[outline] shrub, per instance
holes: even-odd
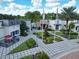
[[[78,35],[78,33],[74,32],[70,32],[69,35],[69,39],[76,39]]]
[[[32,38],[28,40],[27,39],[26,43],[29,48],[31,48],[35,46],[36,44],[35,40],[32,39]]]
[[[69,32],[70,35],[78,35],[78,33],[74,32]]]
[[[43,52],[38,53],[36,55],[36,59],[49,59],[49,57],[47,56],[48,55]]]
[[[26,22],[25,21],[21,21],[20,28],[20,35],[22,36],[26,36],[27,35],[26,31],[27,27],[26,26]]]
[[[58,42],[63,41],[60,37],[56,37],[55,40]]]
[[[47,37],[47,43],[52,43],[53,42],[53,38],[51,37]]]

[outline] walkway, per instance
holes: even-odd
[[[52,56],[55,56],[57,54],[71,50],[75,48],[79,47],[79,45],[77,43],[73,43],[73,42],[67,40],[60,42],[51,44],[47,44],[47,45],[42,42],[42,39],[39,38],[33,35],[32,35],[34,39],[36,38],[39,46],[46,54],[47,52],[47,54],[50,58],[50,59],[54,57]]]
[[[20,52],[8,55],[6,55],[6,57],[1,58],[3,59],[19,59],[25,56],[32,55],[36,55],[34,54],[38,53],[42,51],[39,47],[35,47],[37,48],[34,48]]]
[[[0,47],[0,59],[1,59],[12,50],[18,46],[25,41],[30,38],[31,35],[26,36],[28,37],[20,37],[20,41],[9,47],[8,48]]]
[[[25,56],[30,55],[32,55],[41,51],[44,51],[50,58],[50,59],[54,58],[52,57],[63,52],[65,52],[76,48],[79,47],[79,45],[76,43],[74,43],[70,41],[66,40],[59,42],[51,44],[44,44],[42,40],[43,39],[38,38],[36,35],[30,34],[26,37],[21,37],[21,40],[15,44],[11,46],[8,48],[1,47],[0,50],[0,59],[18,59]],[[34,38],[36,42],[38,45],[38,47],[27,50],[13,54],[7,55],[11,50],[15,48],[22,43],[28,39],[30,38]],[[63,37],[62,39],[64,39]]]

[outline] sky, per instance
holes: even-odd
[[[65,7],[68,8],[66,7],[76,6],[76,10],[75,10],[78,14],[79,12],[79,0],[0,0],[0,14],[6,14],[19,15],[23,16],[26,12],[31,11],[31,12],[36,11],[40,11],[42,14],[43,8],[46,14],[47,13],[53,13],[51,12],[56,13],[57,8],[58,8],[58,12],[61,13],[63,8]]]

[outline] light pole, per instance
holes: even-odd
[[[79,39],[79,26],[78,28],[78,32],[77,30],[78,34],[77,39]]]
[[[44,23],[43,25],[45,18],[45,13],[44,8],[43,6],[43,10],[42,17],[43,15],[42,19],[42,41],[43,39],[44,32],[43,31],[44,31],[43,27]]]
[[[57,28],[56,30],[56,28],[59,24],[58,13],[58,7],[57,5],[56,16],[56,21],[54,33],[54,42],[57,42],[55,40],[56,36],[55,36]]]

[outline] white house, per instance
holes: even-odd
[[[30,32],[31,32],[31,21],[27,20],[28,21],[24,21],[26,22],[26,26],[28,27]]]
[[[57,30],[61,30],[64,26],[65,24],[66,26],[66,21],[64,20],[59,20],[61,19],[57,20],[49,20],[49,27],[52,29]],[[79,20],[75,20],[73,21],[69,21],[69,23],[72,22],[76,23],[75,24],[75,28],[71,30],[75,31],[73,32],[78,32],[79,30]]]
[[[57,19],[55,20],[41,20],[38,22],[37,23],[37,27],[41,27],[41,24],[48,24],[48,26],[50,29],[57,30],[62,30],[60,29],[64,28],[65,24],[66,26],[66,21],[65,20]],[[76,23],[75,24],[75,28],[72,30],[77,32],[79,29],[79,20],[75,20],[73,21],[69,21],[69,23],[72,22]]]
[[[0,20],[0,41],[3,37],[4,39],[4,36],[11,35],[12,37],[17,36],[21,35],[20,34],[20,22],[17,20]]]
[[[74,27],[73,31],[78,32],[79,32],[79,20],[75,20],[74,24],[75,22],[75,29]]]
[[[57,30],[61,30],[62,26],[63,28],[65,24],[66,26],[66,21],[64,21],[59,19],[57,20],[49,20],[49,27],[52,29]]]

